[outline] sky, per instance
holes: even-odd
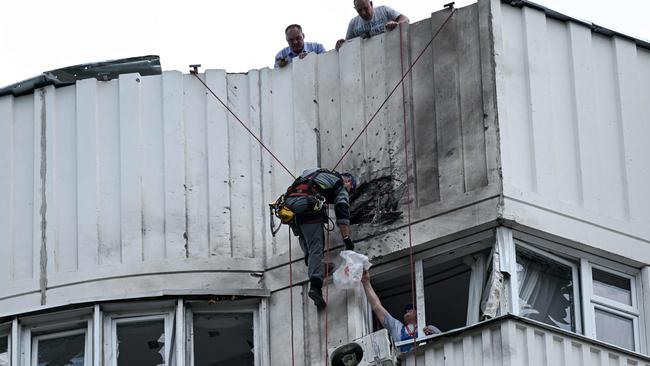
[[[286,45],[284,30],[287,24],[297,23],[302,25],[306,41],[321,42],[328,50],[333,48],[337,39],[344,37],[348,22],[356,13],[350,0],[198,0],[188,1],[166,0],[113,0],[109,1],[83,0],[6,0],[0,7],[0,87],[38,75],[45,71],[78,64],[153,54],[160,56],[163,70],[180,70],[187,73],[189,64],[202,64],[202,69],[224,69],[230,72],[240,72],[272,66],[275,54]],[[597,24],[637,38],[650,40],[650,0],[536,0],[537,3],[570,16]],[[451,0],[375,0],[374,6],[389,5],[407,16],[414,22],[427,18]],[[468,5],[477,1],[464,0],[455,2],[457,7]]]

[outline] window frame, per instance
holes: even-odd
[[[413,256],[413,261],[415,276],[415,293],[417,310],[417,324],[426,324],[426,300],[424,296],[424,261],[429,264],[444,263],[456,259],[468,257],[495,247],[496,240],[494,230],[487,230],[425,250]],[[408,268],[410,264],[410,259],[406,257],[389,263],[373,266],[373,276],[388,274],[400,268]],[[367,332],[372,332],[373,313],[367,298],[363,295],[366,304],[362,328]],[[484,289],[483,282],[487,278],[487,274],[483,272],[482,276],[471,277],[468,293],[468,297],[477,285],[480,292]],[[428,336],[423,333],[419,326],[416,342],[421,342],[436,336],[434,335]],[[411,344],[412,340],[394,342],[396,346]],[[468,301],[468,310],[475,305],[480,308],[480,297],[477,304],[472,304],[471,297]],[[470,326],[479,322],[469,324],[470,320],[466,314],[466,326]],[[484,270],[488,267],[486,261]]]
[[[643,313],[641,310],[641,271],[636,271],[637,275],[633,275],[634,270],[629,269],[624,272],[584,258],[581,263],[583,282],[583,287],[582,291],[584,295],[583,307],[588,315],[585,320],[586,326],[585,336],[598,340],[596,326],[596,309],[631,320],[633,325],[633,340],[634,348],[629,350],[635,352],[646,352],[645,347],[645,335],[642,329],[643,320]],[[630,292],[632,305],[625,304],[594,294],[593,287],[594,283],[593,278],[593,268],[616,276],[625,278],[630,280]],[[612,344],[613,346],[623,348],[623,347]]]
[[[93,366],[92,343],[92,326],[90,323],[86,329],[74,329],[57,332],[49,332],[31,337],[31,365],[38,366],[38,344],[40,341],[60,338],[73,335],[84,334],[84,366]]]
[[[93,307],[89,308],[83,308],[30,316],[20,318],[20,327],[18,319],[15,319],[12,328],[12,333],[17,334],[20,340],[18,346],[11,348],[18,350],[14,355],[18,365],[37,365],[34,362],[33,342],[44,337],[50,339],[59,337],[63,334],[71,332],[81,333],[85,333],[84,346],[84,365],[90,366],[94,364],[93,332],[95,327],[93,319]]]
[[[631,287],[636,294],[636,304],[639,314],[637,322],[638,326],[635,330],[635,352],[646,354],[650,348],[648,344],[648,335],[645,328],[650,329],[645,309],[650,309],[650,295],[643,289],[650,281],[650,269],[639,269],[643,265],[628,258],[620,257],[613,258],[602,253],[597,249],[585,246],[580,246],[570,242],[563,242],[558,238],[537,236],[529,233],[505,227],[501,227],[496,230],[501,230],[506,234],[504,249],[508,251],[508,239],[513,243],[522,241],[542,250],[560,254],[564,257],[579,261],[581,305],[583,330],[581,334],[589,338],[597,340],[595,332],[595,314],[591,299],[593,291],[592,266],[619,276],[624,276],[635,279],[635,283]],[[518,300],[518,296],[514,297],[509,294],[508,299],[512,305]],[[506,287],[512,293],[512,279]],[[506,266],[511,270],[513,266]],[[643,272],[647,273],[644,278]]]
[[[185,328],[186,340],[184,345],[185,349],[185,361],[187,366],[194,366],[194,314],[253,314],[253,334],[254,366],[264,366],[268,364],[265,360],[265,350],[269,346],[264,344],[266,338],[261,334],[263,329],[268,329],[268,324],[264,324],[266,321],[263,312],[266,308],[265,304],[257,299],[239,301],[238,303],[226,303],[208,304],[204,301],[185,301]]]
[[[573,317],[575,321],[575,331],[569,331],[580,335],[583,333],[582,306],[580,264],[554,254],[525,242],[519,239],[514,239],[515,252],[513,257],[514,265],[516,266],[517,251],[520,247],[535,254],[543,257],[548,260],[552,261],[571,268],[573,293],[573,304],[574,312]],[[516,269],[510,274],[511,280],[514,284],[514,288],[516,291],[513,295],[517,300],[513,306],[512,313],[521,317],[519,302],[519,279]]]
[[[175,348],[172,343],[174,338],[172,334],[176,327],[174,325],[175,321],[176,303],[170,304],[166,303],[137,304],[133,310],[126,304],[119,304],[115,305],[119,310],[112,312],[103,310],[104,341],[103,344],[103,364],[107,366],[117,366],[117,350],[117,325],[120,324],[152,320],[163,320],[164,324],[164,352],[163,361],[166,366],[172,366],[177,364],[175,356],[170,358],[170,354]]]

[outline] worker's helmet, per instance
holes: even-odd
[[[357,180],[356,176],[355,176],[350,173],[342,173],[340,176],[349,178],[351,180],[352,186],[351,194],[355,192],[357,187]]]

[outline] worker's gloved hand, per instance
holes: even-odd
[[[347,236],[343,238],[343,239],[345,246],[346,250],[354,250],[354,244],[352,240],[349,236]]]

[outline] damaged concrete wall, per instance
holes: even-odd
[[[287,230],[271,238],[266,205],[283,192],[292,179],[191,75],[165,71],[162,76],[123,75],[114,81],[83,80],[68,88],[46,87],[27,97],[0,97],[0,316],[65,304],[173,294],[270,295],[271,346],[286,345],[288,333],[289,249]],[[407,77],[338,169],[359,174],[362,184],[353,204],[354,234],[358,250],[376,259],[397,255],[408,246],[407,226],[409,206],[414,246],[431,247],[440,238],[495,223],[501,186],[497,161],[495,103],[488,1],[459,9]],[[338,52],[309,56],[282,70],[253,70],[244,75],[210,69],[200,76],[294,173],[313,166],[333,167],[449,14],[447,10],[434,13],[431,18],[368,40],[352,39]],[[299,354],[306,364],[320,362],[324,349],[323,316],[316,313],[304,290],[305,270],[297,240],[293,240],[294,306]],[[329,348],[365,333],[360,293],[353,291],[338,291],[330,287]],[[272,364],[287,364],[287,352],[271,352]],[[338,233],[332,233],[332,247],[341,247]]]

